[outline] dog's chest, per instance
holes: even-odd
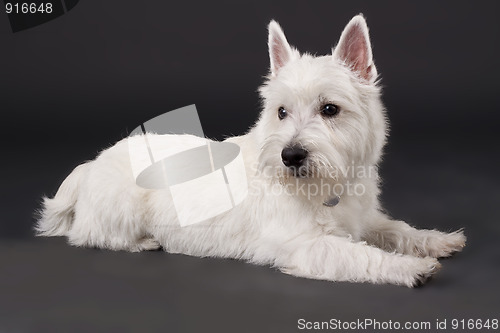
[[[347,237],[351,238],[355,241],[359,241],[361,238],[365,218],[362,207],[358,204],[349,200],[342,200],[336,205],[332,207],[324,206],[318,208],[316,216],[316,223],[320,225],[325,233],[343,237]]]

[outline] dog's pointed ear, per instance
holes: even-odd
[[[333,53],[334,58],[338,59],[358,74],[362,78],[372,83],[376,80],[377,72],[373,60],[372,52],[368,28],[364,18],[361,14],[352,18],[343,31],[338,44]]]
[[[268,43],[270,62],[270,68],[272,76],[276,76],[279,70],[287,63],[291,60],[293,53],[292,49],[288,43],[286,38],[281,27],[276,21],[272,20],[269,24],[268,29],[269,32]]]

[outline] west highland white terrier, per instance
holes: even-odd
[[[445,233],[434,230],[418,230],[401,221],[392,219],[383,213],[378,201],[379,183],[377,168],[387,134],[387,123],[366,23],[362,15],[357,15],[348,23],[331,55],[316,57],[309,54],[301,54],[289,44],[280,26],[273,20],[269,25],[270,73],[260,90],[264,106],[259,119],[247,134],[224,140],[236,144],[241,148],[249,190],[246,197],[232,209],[196,224],[181,227],[169,191],[139,187],[131,172],[130,147],[138,140],[138,136],[127,138],[101,153],[96,159],[78,166],[64,181],[53,199],[45,198],[36,229],[39,236],[67,236],[72,245],[131,251],[162,249],[168,252],[204,257],[218,257],[242,259],[255,264],[270,265],[295,276],[335,281],[347,281],[396,284],[412,287],[424,282],[441,267],[436,258],[448,256],[464,247],[466,239],[462,231]],[[166,147],[189,148],[198,138],[186,135],[151,135],[149,140]]]

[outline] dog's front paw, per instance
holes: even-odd
[[[406,273],[404,284],[411,288],[420,286],[427,282],[441,267],[441,265],[436,258],[429,257],[423,258],[415,258],[414,262],[409,268]]]
[[[437,232],[437,234],[430,236],[425,245],[419,252],[424,256],[428,256],[436,258],[445,257],[450,257],[453,253],[462,251],[465,246],[466,242],[466,238],[462,229],[451,233],[445,233]]]

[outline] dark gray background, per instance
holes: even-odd
[[[44,25],[12,34],[6,15],[0,13],[0,108],[2,116],[2,169],[0,235],[0,332],[106,331],[213,332],[294,332],[299,317],[316,322],[336,318],[344,321],[367,318],[398,321],[429,321],[459,319],[499,318],[500,308],[498,278],[500,273],[499,228],[499,109],[499,2],[491,1],[366,1],[194,2],[82,0],[72,11]],[[323,282],[290,277],[266,267],[259,267],[232,260],[202,259],[156,252],[135,254],[75,248],[66,245],[64,239],[34,239],[32,231],[33,215],[42,194],[53,195],[61,182],[74,167],[126,135],[140,123],[169,110],[196,103],[206,135],[215,138],[244,133],[258,116],[259,102],[256,90],[268,68],[266,24],[274,17],[283,27],[290,43],[302,50],[320,54],[328,53],[351,16],[364,12],[370,28],[375,58],[384,88],[384,99],[392,125],[391,136],[382,167],[384,205],[392,215],[422,228],[454,230],[464,226],[469,242],[463,253],[443,262],[443,270],[425,287],[413,290],[395,286]]]

